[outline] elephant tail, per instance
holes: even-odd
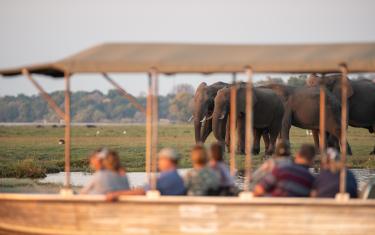
[[[289,98],[284,108],[284,114],[282,120],[281,134],[281,138],[284,139],[289,140],[289,131],[291,127],[292,123],[292,113],[291,98]]]

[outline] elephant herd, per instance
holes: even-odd
[[[302,87],[295,87],[283,84],[270,84],[253,88],[252,106],[253,110],[253,154],[260,154],[260,140],[262,136],[265,144],[265,154],[270,155],[274,152],[275,144],[278,138],[289,140],[289,133],[291,126],[312,130],[315,146],[319,148],[319,121],[320,93],[319,84],[324,84],[326,92],[326,128],[327,144],[339,148],[341,139],[341,74],[317,75],[312,73],[306,81],[306,85]],[[203,81],[195,92],[193,116],[195,133],[195,141],[203,144],[212,131],[217,140],[229,146],[229,118],[231,85],[220,81],[209,86]],[[375,129],[375,82],[365,79],[351,80],[346,77],[348,113],[348,126],[368,129],[369,133],[374,133]],[[245,154],[245,147],[246,83],[236,83],[237,94],[236,121],[238,145],[237,152],[241,154]],[[352,154],[350,144],[346,142],[348,154]],[[375,145],[374,148],[370,154],[375,154]]]

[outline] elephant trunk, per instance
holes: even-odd
[[[203,113],[202,108],[195,110],[194,115],[194,121],[195,139],[196,143],[201,143],[202,141],[202,125],[204,122],[202,123],[202,121],[205,116],[204,111]]]
[[[212,127],[213,133],[215,137],[218,141],[223,141],[225,140],[226,128],[227,115],[226,114],[222,114],[218,112],[214,112],[212,118]]]

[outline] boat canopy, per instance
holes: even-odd
[[[287,45],[231,45],[209,44],[186,44],[164,43],[109,43],[90,48],[70,57],[55,62],[43,64],[20,67],[12,69],[0,70],[0,74],[4,76],[12,76],[21,74],[23,69],[27,69],[30,73],[41,74],[57,78],[63,77],[65,73],[73,74],[78,73],[126,73],[149,72],[151,68],[157,68],[158,72],[166,74],[185,73],[228,73],[243,72],[246,66],[251,66],[254,72],[287,73],[327,73],[340,71],[337,65],[345,63],[350,72],[375,72],[375,43],[324,44]]]

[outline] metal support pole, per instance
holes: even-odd
[[[151,180],[151,188],[156,191],[156,185],[157,177],[156,179],[157,167],[157,163],[158,141],[158,71],[155,69],[151,69],[150,74],[151,74],[152,90],[152,95],[153,93],[152,100],[152,129],[151,160],[151,169],[152,173]]]
[[[232,176],[234,176],[236,172],[236,164],[235,157],[236,147],[235,149],[236,143],[236,134],[237,106],[237,90],[236,77],[236,73],[233,73],[232,81],[232,85],[230,91],[230,172]]]
[[[124,89],[116,82],[107,75],[109,74],[103,73],[104,78],[115,87],[120,94],[126,99],[137,109],[141,112],[144,113],[146,113],[146,111],[144,107],[137,101],[135,97],[130,94]]]
[[[70,97],[71,99],[70,88],[70,74],[66,72],[64,77],[65,83],[65,180],[64,187],[66,188],[70,188],[71,184],[70,171],[71,148],[71,113],[70,115],[71,110],[70,103],[71,105]]]
[[[248,81],[246,93],[246,121],[245,146],[246,150],[245,163],[245,174],[244,191],[249,191],[249,185],[251,177],[252,153],[252,145],[253,139],[252,141],[253,129],[253,113],[252,109],[253,97],[253,83],[252,85],[253,70],[249,67],[245,68],[245,72],[248,78]]]
[[[320,123],[319,127],[320,133],[320,139],[319,143],[320,151],[320,160],[321,164],[324,156],[325,156],[325,151],[326,145],[325,136],[326,138],[325,131],[326,127],[325,126],[326,116],[325,111],[326,113],[326,94],[325,90],[324,81],[321,81],[320,84]]]
[[[342,75],[341,80],[341,134],[341,158],[342,164],[340,174],[340,194],[342,195],[346,193],[346,168],[347,144],[347,122],[348,117],[347,102],[347,79],[348,70],[346,66],[347,65],[340,65],[340,70]]]

